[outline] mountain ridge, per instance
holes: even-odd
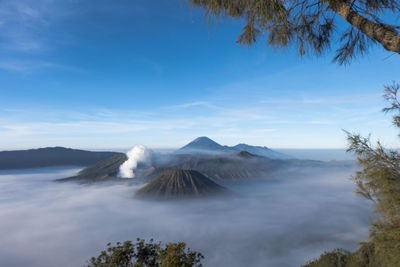
[[[215,154],[154,154],[152,160],[151,166],[143,165],[139,164],[137,168],[134,170],[135,178],[131,179],[118,178],[118,172],[121,165],[127,158],[125,154],[116,155],[110,158],[97,163],[84,169],[76,176],[61,179],[58,181],[66,181],[77,182],[83,184],[91,184],[99,182],[114,181],[133,183],[146,183],[156,178],[166,170],[176,169],[193,170],[197,171],[216,183],[226,185],[248,181],[262,180],[271,178],[282,172],[296,172],[296,170],[303,168],[325,168],[329,167],[333,168],[347,166],[353,166],[354,163],[338,162],[326,162],[311,160],[287,159],[273,159],[266,157],[255,155],[248,152],[243,151],[241,152]]]
[[[201,136],[188,143],[188,144],[177,150],[176,152],[186,152],[184,153],[191,152],[189,153],[205,151],[216,152],[228,152],[230,151],[229,147],[220,145],[220,144],[209,138],[205,136]]]
[[[22,150],[0,151],[0,170],[13,169],[20,169],[35,168],[57,166],[88,166],[100,161],[122,153],[112,152],[95,152],[84,150],[68,148],[58,146],[54,147],[49,147],[34,149]]]
[[[98,162],[80,171],[77,175],[70,177],[58,179],[57,181],[62,182],[68,182],[68,181],[81,183],[88,184],[99,182],[109,181],[114,180],[118,180],[119,167],[127,160],[127,156],[124,154],[118,154],[111,157]]]
[[[266,157],[273,159],[293,159],[293,157],[280,152],[275,151],[265,146],[254,146],[242,143],[238,144],[234,146],[225,146],[218,143],[206,136],[202,136],[195,139],[184,146],[180,148],[173,153],[178,154],[187,154],[185,153],[194,154],[201,154],[224,153],[232,153],[244,151],[254,155]]]

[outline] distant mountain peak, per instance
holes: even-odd
[[[288,159],[293,157],[278,152],[271,149],[265,146],[254,146],[243,143],[230,147],[221,145],[209,138],[210,137],[202,136],[195,139],[175,152],[177,154],[196,154],[227,153],[232,153],[244,151],[254,155],[266,157],[273,159]]]
[[[232,147],[232,149],[239,152],[241,151],[245,151],[254,155],[262,156],[274,159],[286,159],[293,158],[289,156],[279,152],[273,150],[265,146],[254,146],[242,143]]]
[[[228,152],[230,151],[228,147],[224,146],[221,145],[209,138],[205,136],[203,136],[197,138],[175,152],[177,153],[201,153],[214,152],[212,153],[219,152]]]
[[[218,144],[218,143],[206,136],[202,136],[200,137],[199,137],[195,139],[191,142],[189,143],[209,143]]]

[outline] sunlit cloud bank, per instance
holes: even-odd
[[[45,169],[0,173],[0,232],[2,238],[2,246],[0,250],[0,266],[24,266],[39,267],[62,266],[82,266],[87,259],[98,254],[105,246],[107,242],[133,240],[137,237],[152,238],[165,242],[176,241],[185,241],[192,249],[200,251],[205,255],[205,266],[298,266],[324,251],[338,247],[356,249],[358,241],[366,240],[371,211],[367,202],[354,195],[354,186],[348,178],[352,170],[345,170],[327,173],[322,171],[305,171],[294,177],[279,177],[275,180],[260,184],[237,185],[231,188],[241,196],[227,201],[223,199],[176,203],[149,202],[137,200],[133,197],[137,186],[117,185],[85,186],[74,184],[50,182],[55,178],[68,176],[77,173],[77,169],[54,169]]]

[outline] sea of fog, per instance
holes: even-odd
[[[349,178],[354,169],[318,170],[301,170],[290,176],[279,176],[267,182],[240,184],[229,187],[239,195],[235,198],[176,202],[149,202],[132,198],[138,186],[109,184],[86,186],[69,183],[54,183],[54,179],[73,175],[78,172],[78,168],[44,168],[38,169],[0,172],[0,233],[2,244],[0,248],[0,266],[60,267],[83,266],[89,257],[98,255],[108,242],[134,240],[138,237],[165,242],[185,241],[191,249],[202,252],[205,257],[204,266],[227,266],[231,267],[254,266],[300,266],[325,251],[340,247],[352,250],[356,249],[358,242],[367,239],[368,227],[372,216],[370,203],[353,194],[354,186]]]

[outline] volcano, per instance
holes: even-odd
[[[209,138],[205,136],[201,137],[199,137],[189,143],[176,151],[174,152],[177,154],[193,154],[212,153],[224,153],[231,152],[231,148],[224,146],[221,145]]]
[[[198,171],[190,170],[184,170],[181,169],[177,170],[169,170],[165,171],[155,179],[137,192],[137,197],[150,198],[160,200],[187,199],[188,198],[198,198],[229,194],[229,190],[221,186],[209,179]]]
[[[175,154],[229,154],[244,151],[254,155],[266,157],[272,159],[293,159],[293,157],[284,154],[276,151],[264,146],[254,146],[246,144],[240,144],[232,146],[221,145],[213,140],[205,136],[199,137],[189,143],[176,151],[175,150]]]
[[[280,158],[263,156],[264,151],[269,153],[276,152],[264,147],[259,147],[242,144],[233,147],[223,146],[206,137],[199,137],[181,149],[170,154],[153,153],[151,161],[151,166],[144,164],[139,164],[134,171],[135,175],[135,179],[126,179],[118,177],[119,168],[127,158],[125,154],[119,154],[88,167],[75,176],[62,179],[58,181],[68,181],[86,184],[111,181],[134,183],[149,183],[168,170],[193,170],[202,174],[208,179],[216,183],[224,185],[271,178],[282,172],[294,171],[303,168],[310,168],[333,167],[342,166],[343,162],[326,162],[311,160],[287,159],[283,154]]]
[[[75,176],[56,180],[62,182],[67,182],[69,181],[88,184],[93,183],[114,180],[116,180],[119,171],[119,167],[127,160],[126,154],[118,154],[105,160],[99,162],[82,170]]]

